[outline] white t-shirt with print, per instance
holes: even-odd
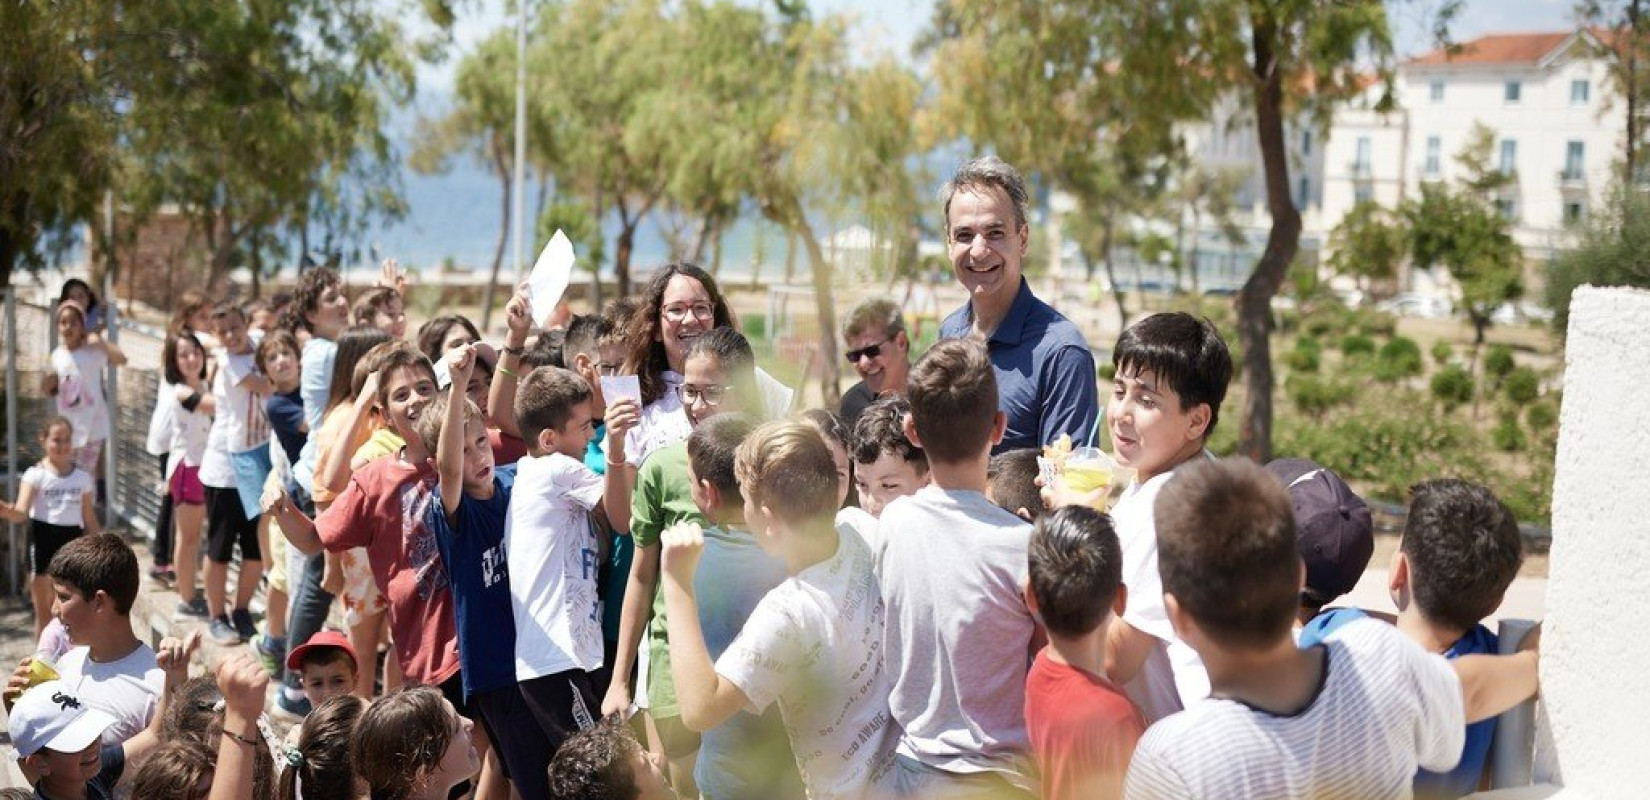
[[[161,407],[166,407],[165,415],[170,425],[165,442],[168,455],[166,474],[168,481],[178,466],[199,467],[203,461],[210,432],[213,426],[213,416],[199,410],[189,411],[183,409],[180,396],[186,397],[193,392],[185,385],[163,384],[156,415]]]
[[[887,699],[893,683],[883,664],[882,640],[885,616],[871,550],[850,525],[838,525],[839,545],[833,557],[801,571],[767,593],[753,611],[737,638],[716,662],[716,672],[740,688],[749,701],[748,711],[758,714],[777,701],[809,798],[858,798],[887,781],[899,732],[892,722]]]
[[[141,732],[150,723],[159,696],[164,691],[165,674],[157,665],[155,653],[149,645],[141,643],[132,653],[114,662],[101,663],[90,660],[88,647],[83,646],[72,649],[57,662],[56,667],[62,681],[75,688],[79,697],[92,707],[104,711],[114,717],[115,723],[104,732],[103,742],[106,746],[120,744]]]
[[[1150,724],[1209,696],[1209,682],[1206,670],[1196,652],[1175,634],[1164,604],[1162,583],[1158,562],[1158,549],[1154,507],[1157,495],[1173,476],[1172,471],[1154,476],[1144,483],[1132,482],[1109,513],[1121,546],[1123,584],[1128,587],[1128,604],[1121,621],[1157,640],[1137,676],[1123,687]]]
[[[244,386],[244,380],[258,373],[253,353],[235,354],[219,351],[217,355],[219,366],[212,388],[216,401],[216,408],[205,452],[200,465],[200,479],[203,485],[222,488],[235,487],[237,479],[229,456],[268,444],[270,431],[263,407],[263,397]]]
[[[55,400],[57,413],[70,421],[73,427],[73,445],[77,448],[87,446],[90,442],[107,440],[109,433],[108,407],[105,398],[104,373],[108,364],[106,352],[101,348],[84,345],[73,352],[60,346],[51,353],[51,366],[58,379],[58,388]]]
[[[653,452],[686,439],[692,433],[692,424],[683,409],[678,390],[683,382],[683,375],[666,369],[660,374],[664,389],[660,397],[642,408],[637,426],[627,432],[625,442],[626,462],[638,468]],[[776,419],[784,417],[789,413],[794,391],[758,367],[756,373],[757,386],[767,418]]]
[[[32,519],[54,525],[77,527],[83,527],[83,497],[96,492],[95,480],[88,472],[72,466],[68,475],[61,475],[43,462],[27,468],[22,479],[23,484],[34,488],[34,498],[28,513]]]
[[[517,462],[517,476],[505,525],[504,540],[516,637],[515,657],[517,680],[526,680],[575,669],[589,671],[603,666],[602,616],[597,576],[600,565],[598,542],[589,513],[603,497],[604,479],[575,459],[556,453],[540,457],[526,456]]]

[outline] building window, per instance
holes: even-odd
[[[1309,129],[1304,129],[1301,135],[1301,151],[1303,156],[1310,156],[1312,147],[1312,131]]]
[[[1517,204],[1514,198],[1507,196],[1503,196],[1495,199],[1495,206],[1503,218],[1510,222],[1517,222]]]
[[[1564,221],[1567,223],[1576,223],[1580,222],[1584,214],[1584,204],[1579,201],[1571,201],[1564,204]]]
[[[1437,136],[1430,136],[1426,138],[1424,169],[1427,176],[1437,176],[1441,170],[1441,138]]]
[[[1298,189],[1297,208],[1304,208],[1311,204],[1311,196],[1310,192],[1311,186],[1310,179],[1303,175],[1299,180]]]
[[[1440,103],[1444,101],[1445,87],[1444,81],[1439,80],[1432,80],[1429,88],[1430,96],[1431,103]]]
[[[1370,136],[1359,136],[1356,141],[1355,159],[1352,168],[1355,174],[1361,176],[1368,176],[1371,170],[1372,143]]]
[[[1371,202],[1373,198],[1371,186],[1366,183],[1360,183],[1354,186],[1354,204],[1356,205]]]
[[[1516,174],[1517,150],[1517,141],[1512,139],[1503,139],[1500,144],[1498,169],[1503,176],[1512,176]]]
[[[1588,105],[1590,98],[1590,82],[1585,79],[1576,79],[1571,81],[1570,90],[1570,100],[1572,105]]]
[[[1563,179],[1569,181],[1578,181],[1583,179],[1585,168],[1585,143],[1580,141],[1568,141],[1567,145]]]
[[[1518,103],[1521,99],[1521,81],[1507,81],[1504,86],[1504,101],[1507,103]]]

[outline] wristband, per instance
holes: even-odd
[[[497,367],[497,371],[513,379],[519,379],[520,375],[515,371],[504,366],[500,363]]]
[[[525,348],[522,346],[513,347],[505,346],[500,348],[501,353],[510,355],[519,356],[523,354]]]
[[[222,730],[222,733],[235,741],[247,746],[256,748],[259,744],[256,740],[239,734],[226,728]]]

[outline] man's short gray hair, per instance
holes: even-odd
[[[905,330],[902,312],[898,305],[887,299],[876,298],[865,301],[854,308],[847,316],[843,332],[845,337],[853,337],[865,334],[873,330],[880,330],[883,336],[892,337]]]
[[[994,155],[989,155],[966,162],[959,167],[941,190],[947,231],[949,231],[949,209],[956,193],[963,189],[978,190],[996,188],[1002,190],[1014,207],[1016,227],[1021,228],[1027,226],[1028,195],[1024,180],[1016,168]]]

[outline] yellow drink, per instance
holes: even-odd
[[[1089,460],[1081,462],[1068,462],[1065,466],[1063,474],[1066,486],[1074,491],[1085,493],[1109,486],[1112,478],[1112,465],[1102,460]]]
[[[60,677],[53,664],[40,658],[36,657],[30,660],[29,675],[27,686],[31,687],[56,679]]]

